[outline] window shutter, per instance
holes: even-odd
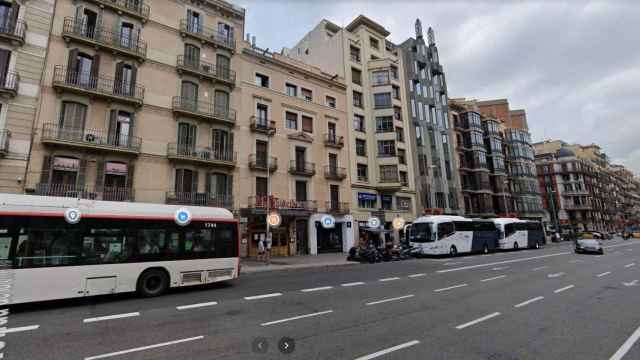
[[[73,84],[78,82],[79,78],[79,74],[77,74],[78,61],[77,56],[78,58],[78,49],[71,49],[68,54],[68,60],[66,73],[67,81],[68,82]]]
[[[100,60],[100,56],[101,55],[97,54],[93,56],[93,58],[90,76],[91,76],[90,81],[90,86],[94,88],[97,86],[99,73]]]
[[[8,30],[13,33],[15,31],[19,13],[20,7],[20,5],[14,1],[11,7],[10,23],[9,26]]]
[[[211,187],[212,183],[211,179],[212,175],[211,173],[206,173],[205,176],[205,191],[211,198],[212,193],[212,189]]]
[[[133,185],[135,166],[132,164],[128,164],[127,170],[126,187],[130,191],[134,190],[133,189]]]
[[[189,131],[187,144],[190,152],[196,151],[195,150],[196,138],[197,130],[197,126],[195,125],[190,125],[189,127]]]
[[[85,159],[81,159],[80,162],[80,167],[78,172],[77,185],[78,189],[83,189],[85,185],[86,179],[86,174],[87,160]]]
[[[114,92],[119,95],[123,93],[123,86],[122,82],[123,76],[124,62],[120,62],[116,64],[115,75],[114,88]]]
[[[197,193],[198,191],[198,178],[199,174],[198,171],[194,170],[192,173],[192,191],[193,193]]]
[[[104,191],[104,178],[105,162],[103,159],[99,159],[96,163],[96,179],[95,190],[96,192],[100,192]]]
[[[227,181],[226,186],[227,184],[226,194],[224,195],[231,196],[232,193],[233,195],[233,175],[227,175]]]
[[[42,169],[40,179],[40,183],[45,185],[49,183],[50,171],[53,160],[53,156],[45,155],[43,159]]]
[[[176,169],[175,174],[175,178],[174,191],[177,193],[182,191],[183,187],[183,175],[184,177],[183,169]]]
[[[131,83],[129,84],[130,88],[129,91],[129,95],[134,97],[137,95],[136,92],[136,86],[137,72],[137,68],[136,66],[132,66],[131,69]]]
[[[109,126],[109,130],[107,140],[108,144],[111,145],[115,144],[116,133],[117,127],[117,110],[111,110],[110,113]]]

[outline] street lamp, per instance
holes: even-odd
[[[555,232],[559,233],[558,213],[556,209],[555,202],[555,195],[556,191],[552,189],[552,187],[548,185],[547,187],[547,191],[552,209],[552,220],[554,224]]]

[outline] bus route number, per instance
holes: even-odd
[[[212,223],[206,222],[208,223],[204,223],[205,228],[216,228],[217,223],[216,225],[216,223]]]

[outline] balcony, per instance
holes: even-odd
[[[336,214],[346,214],[350,212],[350,204],[347,202],[325,201],[325,206],[326,212]]]
[[[253,209],[264,209],[265,213],[268,206],[269,211],[276,210],[281,213],[285,214],[299,212],[314,212],[318,210],[317,201],[313,200],[306,200],[284,199],[271,196],[250,196],[248,199],[248,208]]]
[[[211,194],[204,192],[166,192],[166,203],[174,205],[188,205],[203,206],[224,208],[229,209],[233,209],[234,203],[232,194]]]
[[[324,135],[324,145],[328,147],[331,147],[340,149],[344,147],[344,137],[329,133],[325,134]]]
[[[314,163],[307,162],[295,160],[290,161],[289,173],[293,175],[308,176],[314,176],[316,172]]]
[[[93,27],[82,21],[77,21],[73,18],[67,16],[64,20],[62,35],[63,39],[68,42],[72,40],[100,49],[113,52],[114,55],[120,55],[130,57],[142,62],[146,59],[147,45],[145,41],[128,36],[124,33],[111,31],[98,26]]]
[[[11,135],[10,131],[5,129],[0,129],[0,157],[2,157],[6,156],[9,152],[9,143]]]
[[[266,171],[275,172],[278,167],[277,158],[272,156],[267,157],[266,154],[249,154],[249,168],[253,170]]]
[[[0,94],[4,97],[8,97],[12,98],[16,96],[18,91],[18,86],[20,79],[19,75],[14,72],[7,72],[3,75],[0,75]]]
[[[236,118],[236,111],[224,106],[217,106],[210,102],[198,101],[187,97],[175,96],[172,101],[172,108],[174,113],[182,115],[220,123],[229,126],[235,126]]]
[[[57,65],[54,69],[53,86],[57,91],[67,91],[86,96],[138,106],[142,106],[145,92],[145,88],[133,83],[117,82],[112,78],[101,76],[94,76],[88,73],[69,72],[62,66]]]
[[[95,192],[89,191],[87,187],[83,186],[79,186],[72,184],[59,184],[39,183],[36,184],[35,193],[37,195],[48,196],[65,197],[86,199],[90,199],[94,200],[98,198],[98,194]]]
[[[403,184],[400,178],[396,175],[397,176],[381,176],[378,183],[377,188],[384,191],[391,191],[398,190],[402,188]]]
[[[324,167],[324,175],[326,179],[342,181],[343,180],[347,177],[347,173],[345,168],[328,165]]]
[[[27,24],[21,20],[17,20],[14,24],[10,20],[6,24],[0,25],[0,38],[10,41],[14,45],[20,46],[24,45],[25,40],[25,36],[27,28]]]
[[[144,23],[149,19],[150,9],[149,5],[145,4],[142,0],[137,1],[127,0],[89,0],[98,5],[102,8],[108,8],[116,12],[120,15],[126,14],[127,15],[138,19]]]
[[[167,147],[167,155],[170,160],[192,162],[206,165],[210,165],[230,167],[236,167],[236,153],[231,150],[233,149],[217,150],[213,150],[208,147],[198,147],[182,144],[170,143]]]
[[[233,52],[235,51],[235,39],[231,36],[212,28],[206,27],[196,23],[187,21],[189,19],[181,19],[180,24],[180,32],[182,36],[189,36],[201,41],[203,43],[208,43],[216,47],[221,47]]]
[[[102,200],[107,201],[134,201],[135,197],[134,196],[134,189],[127,187],[105,187],[101,193],[102,195]]]
[[[179,73],[184,72],[194,75],[202,79],[206,79],[215,82],[220,82],[233,87],[235,85],[236,75],[235,71],[229,69],[221,66],[219,67],[213,64],[196,59],[192,59],[183,55],[178,55],[176,66]]]
[[[442,65],[439,64],[434,62],[431,62],[430,65],[431,65],[431,69],[433,74],[443,74],[443,70]]]
[[[142,141],[140,137],[106,132],[101,130],[91,129],[81,129],[65,128],[53,123],[43,124],[41,142],[46,144],[70,146],[75,147],[98,150],[132,154],[136,155],[139,154]]]
[[[263,133],[269,135],[273,135],[276,131],[276,125],[275,121],[274,121],[259,117],[253,116],[250,119],[250,129],[252,132]]]

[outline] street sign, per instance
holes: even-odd
[[[192,215],[190,211],[186,208],[180,208],[175,212],[174,219],[177,225],[181,226],[185,226],[189,224],[190,223],[192,219]]]
[[[376,217],[370,217],[368,220],[367,224],[369,228],[379,228],[381,224],[381,223],[380,219]]]
[[[324,215],[323,217],[322,215],[321,222],[322,226],[326,229],[334,228],[335,224],[335,220],[333,216],[329,215]]]
[[[392,225],[395,230],[399,230],[403,229],[405,224],[405,220],[401,217],[397,217],[393,220]]]
[[[274,213],[270,213],[267,217],[267,223],[270,225],[268,226],[277,227],[281,224],[281,217],[278,213],[272,212]]]
[[[79,210],[74,208],[70,208],[66,210],[65,209],[64,216],[65,220],[70,224],[76,224],[80,221],[81,217],[81,214]]]

